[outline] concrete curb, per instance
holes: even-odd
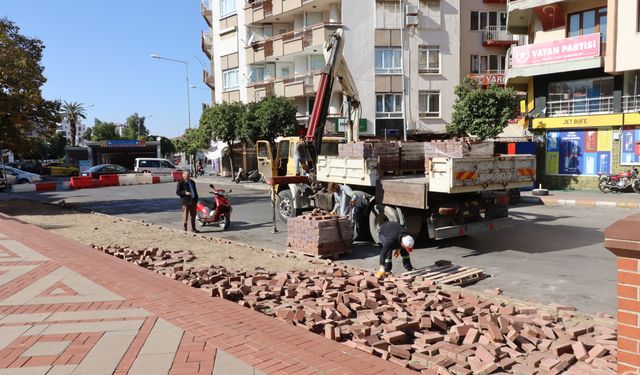
[[[621,208],[640,209],[640,203],[627,201],[601,201],[586,199],[561,199],[551,196],[521,196],[521,203],[549,205],[550,206],[578,206],[589,207],[612,208]]]

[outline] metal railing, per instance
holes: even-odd
[[[261,47],[265,49],[265,57],[269,57],[273,55],[273,42],[277,40],[281,40],[285,42],[299,38],[302,38],[302,49],[325,42],[325,40],[313,42],[313,31],[317,29],[324,28],[336,30],[343,25],[338,22],[323,22],[317,24],[280,34],[254,42],[248,47],[257,50]]]
[[[628,96],[623,96],[622,99],[622,108],[623,112],[640,112],[640,95],[632,96],[634,95],[630,95]]]
[[[482,31],[482,40],[483,44],[488,45],[492,44],[501,43],[505,44],[507,43],[520,45],[524,44],[525,40],[525,36],[521,35],[515,35],[507,31],[506,26],[486,26]]]
[[[603,97],[579,99],[554,101],[547,102],[547,117],[553,117],[583,114],[602,114],[613,113],[613,108],[614,100],[612,95],[607,97]]]
[[[247,86],[259,86],[280,81],[281,81],[285,84],[288,84],[302,82],[306,85],[313,85],[314,81],[314,76],[322,72],[322,70],[315,70],[311,71],[288,76],[286,77],[275,77],[261,81],[249,82]]]

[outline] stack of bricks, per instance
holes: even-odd
[[[355,142],[357,143],[339,144],[338,149],[338,153],[340,157],[367,158],[373,157],[379,159],[379,172],[396,174],[400,169],[400,147],[398,143],[394,142]]]
[[[575,314],[571,306],[553,305],[546,309],[515,306],[460,289],[446,289],[412,277],[378,279],[369,271],[334,267],[323,270],[274,273],[263,271],[231,271],[219,266],[192,267],[185,263],[156,269],[158,273],[200,289],[210,296],[224,298],[357,349],[427,375],[449,374],[460,375],[479,375],[497,373],[520,374],[616,374],[616,331],[608,325],[584,318],[572,320]],[[137,257],[123,257],[129,261],[139,263]],[[172,252],[159,252],[170,257]],[[122,252],[104,251],[114,255]],[[632,369],[624,366],[618,369]]]
[[[400,145],[401,153],[400,151],[401,159],[401,163],[400,163],[402,171],[420,171],[424,169],[425,163],[425,142],[402,142]]]
[[[352,225],[350,220],[346,218],[340,218],[329,215],[318,215],[309,214],[291,218],[287,222],[287,228],[288,232],[287,239],[289,250],[320,257],[333,257],[350,251],[352,244]]]

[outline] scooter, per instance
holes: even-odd
[[[206,200],[199,200],[196,209],[196,218],[202,227],[211,224],[215,224],[219,225],[221,229],[226,230],[230,227],[230,217],[232,210],[231,203],[227,195],[233,191],[227,192],[221,189],[216,189],[213,184],[208,185],[212,189],[211,193],[213,196],[213,202]]]
[[[621,192],[633,189],[636,193],[640,193],[640,180],[639,173],[637,168],[633,168],[632,170],[629,170],[615,174],[603,175],[599,173],[598,186],[599,190],[604,193],[617,192]]]

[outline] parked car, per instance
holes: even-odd
[[[40,175],[47,175],[50,173],[50,169],[38,161],[30,160],[24,160],[5,164],[8,166],[27,172]]]
[[[71,166],[61,162],[52,162],[44,165],[46,167],[50,169],[50,175],[55,176],[79,176],[79,170],[77,167]]]
[[[6,189],[7,185],[6,180],[3,173],[2,175],[0,172],[0,191],[2,191]]]
[[[88,176],[94,179],[98,179],[102,175],[109,175],[120,174],[133,173],[124,167],[119,165],[111,164],[100,164],[102,165],[97,165],[89,169],[82,173],[82,176]]]
[[[4,166],[0,166],[0,175],[3,171],[6,176],[6,183],[9,185],[17,184],[34,183],[42,181],[42,177],[40,175],[32,173],[6,165]]]
[[[166,159],[156,158],[135,158],[134,171],[137,172],[149,173],[160,174],[170,174],[175,171],[182,171],[182,168],[176,167],[173,163]]]

